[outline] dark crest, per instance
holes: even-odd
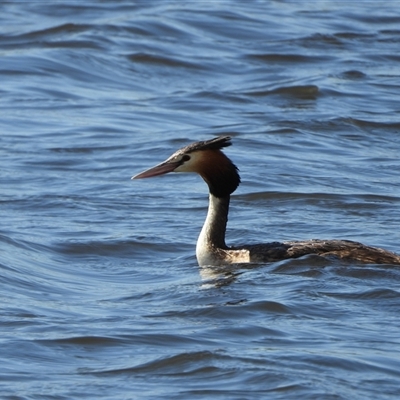
[[[181,150],[182,152],[189,153],[194,151],[209,150],[219,150],[225,147],[231,146],[232,145],[231,138],[230,136],[219,136],[221,137],[214,138],[209,140],[196,142],[189,145],[182,149]]]

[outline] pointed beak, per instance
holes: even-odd
[[[172,162],[164,161],[164,162],[142,172],[132,177],[131,179],[139,179],[152,177],[166,174],[170,172],[173,172],[179,165],[180,164],[176,162]]]

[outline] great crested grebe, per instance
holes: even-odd
[[[386,264],[400,264],[400,255],[379,248],[367,246],[360,243],[346,240],[316,240],[281,242],[277,242],[229,247],[225,244],[225,235],[229,209],[230,196],[236,189],[240,183],[240,178],[237,167],[233,163],[220,149],[232,145],[230,136],[223,136],[204,141],[196,142],[178,150],[162,163],[136,175],[132,179],[148,178],[173,172],[194,172],[199,174],[209,186],[209,206],[206,219],[197,242],[196,251],[197,260],[200,266],[211,265],[221,265],[235,263],[266,262],[272,262],[290,258],[297,258],[309,254],[315,254],[323,256],[334,256],[344,259],[357,261],[365,263]]]

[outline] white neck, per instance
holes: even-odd
[[[210,193],[209,198],[209,206],[207,216],[197,242],[196,251],[196,255],[199,265],[212,265],[220,263],[221,251],[226,250],[225,237],[226,227],[228,218],[230,195],[220,198],[216,197]]]

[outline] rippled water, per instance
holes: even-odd
[[[207,210],[207,189],[199,177],[188,175],[174,175],[134,182],[130,176],[165,159],[181,145],[229,133],[235,145],[225,151],[240,168],[243,182],[232,198],[228,243],[317,238],[352,239],[400,252],[400,136],[399,79],[400,11],[394,2],[333,2],[238,1],[60,2],[7,2],[0,5],[0,108],[1,205],[0,254],[1,310],[0,319],[0,391],[3,399],[162,399],[213,398],[230,399],[287,398],[360,399],[396,399],[400,392],[400,268],[393,266],[360,265],[313,257],[263,265],[199,269],[194,254],[195,243]]]

